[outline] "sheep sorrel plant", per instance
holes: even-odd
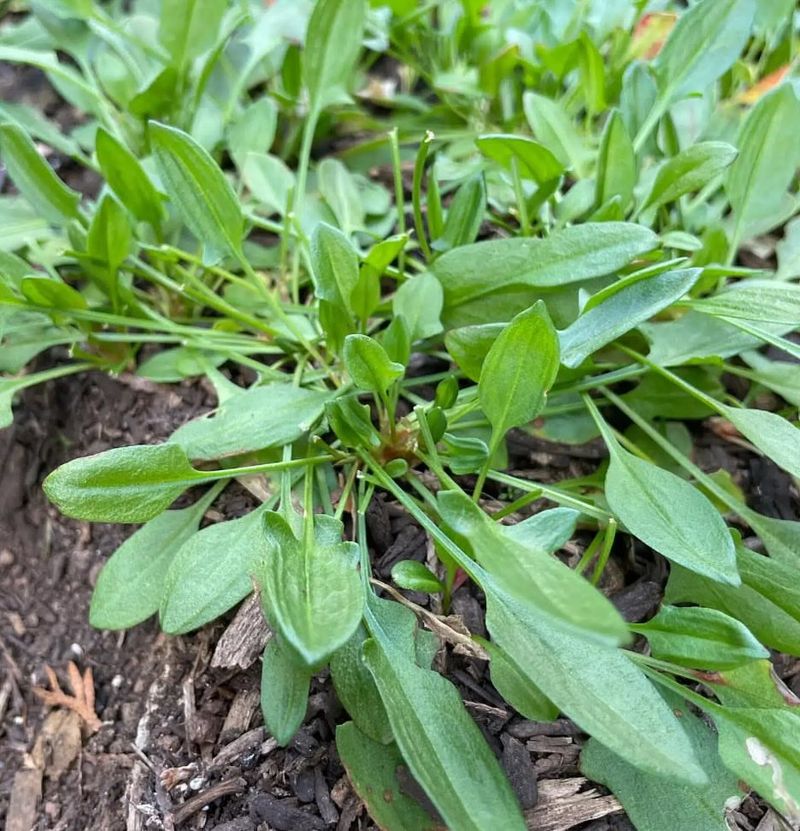
[[[579,767],[615,794],[639,831],[724,831],[750,789],[792,828],[800,822],[800,700],[778,679],[772,655],[800,656],[800,521],[764,515],[749,505],[736,477],[693,451],[709,430],[746,460],[762,456],[797,508],[800,476],[800,287],[798,33],[793,1],[699,0],[695,3],[585,2],[293,0],[136,0],[132,3],[30,0],[30,12],[0,30],[0,60],[36,66],[84,117],[68,135],[25,104],[0,104],[2,160],[18,193],[0,197],[1,418],[10,424],[13,396],[30,385],[93,367],[168,382],[206,375],[217,394],[216,410],[181,425],[164,444],[120,447],[68,462],[46,477],[44,492],[65,515],[92,522],[140,524],[100,572],[89,613],[94,627],[123,630],[155,615],[170,635],[198,630],[256,592],[273,634],[264,649],[261,700],[266,729],[285,746],[304,721],[311,679],[327,668],[346,715],[335,731],[338,754],[373,820],[381,829],[525,829],[525,810],[446,671],[453,653],[483,673],[510,710],[539,723],[566,716],[586,735]],[[392,585],[376,578],[368,512],[377,499],[392,504],[428,536],[427,558],[399,560],[391,569]],[[199,527],[208,509],[232,479],[246,483],[262,504],[244,516]],[[613,572],[667,580],[660,605],[637,611],[619,602]],[[37,150],[44,144],[103,182],[91,198],[66,186]],[[558,472],[525,468],[551,441],[602,463]],[[450,605],[457,590],[480,600],[486,630],[471,633]],[[37,354],[53,347],[62,362],[23,372]],[[404,785],[400,769],[408,770],[422,790]]]

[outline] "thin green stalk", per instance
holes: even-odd
[[[434,473],[442,484],[449,489],[458,489],[457,483],[446,473],[437,449],[427,420],[427,416],[423,407],[417,406],[415,410],[421,434],[424,440],[427,451],[424,458],[418,453],[420,457]]]
[[[524,191],[522,180],[520,174],[518,160],[513,156],[511,161],[512,179],[519,216],[520,232],[522,236],[530,236],[530,221]]]
[[[334,513],[334,517],[338,520],[341,520],[352,492],[358,473],[360,466],[358,461],[351,466],[346,479],[344,486]]]
[[[587,515],[605,522],[613,517],[610,513],[592,504],[579,499],[555,487],[544,485],[515,477],[511,475],[495,471],[491,471],[488,478],[501,484],[526,492],[538,492],[540,496],[562,505],[573,508]]]
[[[400,153],[397,127],[389,132],[388,137],[391,150],[395,195],[395,202],[397,213],[397,229],[399,234],[406,234],[405,200]],[[401,250],[398,259],[398,269],[401,274],[405,275],[405,251]]]
[[[426,261],[431,261],[432,253],[428,243],[423,218],[421,188],[429,147],[435,136],[428,130],[420,143],[415,163],[412,186],[412,201],[415,226],[419,244]]]
[[[196,471],[202,473],[204,481],[213,481],[263,473],[274,473],[310,465],[323,464],[337,459],[331,455],[322,455],[301,459],[291,460],[287,462],[266,463],[255,465],[222,469],[217,471]]]
[[[308,113],[304,126],[298,164],[296,183],[291,213],[287,217],[287,221],[299,228],[298,216],[306,195],[306,184],[312,149],[314,136],[320,113],[316,106]],[[294,302],[299,302],[299,278],[300,256],[299,246],[296,246],[293,252],[291,276],[291,294]]]
[[[612,517],[609,521],[603,533],[603,546],[598,557],[598,561],[593,572],[591,583],[596,586],[599,584],[609,559],[611,550],[615,539],[618,526],[617,521]]]

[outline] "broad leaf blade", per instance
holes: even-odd
[[[204,262],[215,263],[225,256],[240,257],[244,230],[244,222],[239,203],[231,186],[218,166],[207,152],[191,137],[178,129],[154,122],[150,122],[150,135],[159,174],[172,203],[191,232],[204,246]]]
[[[267,644],[263,656],[261,680],[261,707],[265,724],[280,746],[287,746],[302,724],[307,708],[311,676],[309,670],[301,666],[293,657],[288,649],[273,636]]]
[[[642,208],[655,207],[671,202],[686,194],[700,190],[733,163],[737,155],[736,148],[724,142],[709,142],[699,143],[688,148],[666,162],[659,169],[651,190]]]
[[[434,827],[431,818],[420,805],[404,792],[397,775],[398,769],[404,766],[405,762],[396,745],[379,744],[360,731],[354,722],[348,722],[336,728],[336,748],[350,780],[356,792],[364,801],[371,817],[380,827],[400,831],[433,831]]]
[[[685,707],[680,706],[681,722],[692,743],[698,761],[708,775],[709,782],[702,785],[677,783],[674,779],[643,772],[593,739],[586,744],[581,755],[581,770],[587,777],[610,788],[621,801],[626,812],[639,831],[730,831],[726,818],[727,809],[744,798],[737,779],[722,763],[717,750],[717,740],[712,730]]]
[[[706,0],[698,3],[682,14],[653,64],[659,83],[659,99],[666,105],[690,93],[704,90],[723,74],[739,56],[749,37],[756,6],[755,0]]]
[[[386,621],[377,602],[371,601],[368,623],[372,637],[364,646],[364,659],[377,685],[388,714],[395,740],[410,769],[439,811],[448,826],[465,831],[481,831],[489,827],[523,831],[525,824],[513,793],[496,760],[477,727],[467,713],[455,688],[439,674],[419,667],[399,649],[392,635],[384,630]]]
[[[558,338],[543,302],[539,301],[530,309],[516,316],[494,341],[483,363],[478,388],[481,407],[492,426],[492,442],[495,447],[509,429],[528,423],[541,411],[545,404],[547,393],[555,380],[559,365],[559,347]]]
[[[490,518],[464,494],[458,491],[443,491],[438,498],[437,505],[444,521],[469,544],[477,560],[520,605],[531,606],[552,619],[553,624],[565,626],[589,638],[617,642],[627,638],[627,626],[610,602],[586,580],[555,557],[536,545],[520,543]]]
[[[309,22],[303,58],[303,77],[309,96],[312,113],[318,113],[327,106],[349,100],[347,87],[359,54],[366,17],[366,5],[364,0],[319,0],[315,5]]]
[[[345,366],[356,387],[383,395],[392,384],[404,374],[404,367],[400,364],[391,360],[382,345],[373,339],[365,335],[348,335],[345,340],[343,357]]]
[[[482,585],[487,594],[487,625],[494,641],[554,704],[593,737],[640,769],[700,784],[706,779],[679,721],[653,686],[623,651],[599,644],[557,629],[543,617],[523,608],[499,589],[482,580]]]
[[[265,531],[271,555],[262,566],[260,573],[266,611],[274,624],[291,646],[309,666],[319,664],[348,641],[355,631],[363,614],[363,591],[357,569],[357,554],[354,544],[319,539],[319,532],[310,539],[297,540],[283,516],[269,512],[264,519]]]
[[[169,441],[182,447],[190,458],[206,460],[222,458],[266,448],[290,444],[308,431],[321,416],[331,394],[318,390],[308,390],[288,384],[276,383],[264,386],[252,387],[225,400],[214,414],[189,421],[172,434]]]
[[[152,182],[136,157],[118,139],[101,127],[97,131],[96,152],[101,171],[108,184],[129,211],[138,219],[159,228],[164,216],[163,197]]]
[[[71,461],[56,469],[45,479],[43,487],[48,497],[65,515],[94,522],[140,523],[148,521],[163,511],[186,489],[205,477],[192,468],[184,451],[175,444],[121,447]]]
[[[572,368],[578,367],[591,354],[647,320],[684,296],[697,281],[703,270],[696,268],[668,271],[627,285],[581,315],[567,328],[559,332],[561,359],[565,366]]]
[[[15,124],[7,123],[0,126],[0,153],[10,176],[19,191],[38,213],[52,223],[63,225],[79,216],[78,207],[81,196],[64,184],[37,151],[33,143],[23,130]]]
[[[796,140],[800,125],[800,104],[791,84],[785,84],[762,99],[753,109],[742,127],[737,143],[740,153],[729,171],[725,187],[734,213],[735,222],[733,236],[734,243],[755,234],[770,230],[773,220],[800,161],[800,148]]]
[[[164,512],[147,523],[115,550],[100,572],[91,598],[90,625],[100,629],[126,629],[138,624],[157,612],[161,602],[166,575],[170,566],[181,547],[196,531],[209,503],[209,499],[205,497],[189,508]]]
[[[769,653],[740,621],[717,610],[694,607],[686,608],[668,605],[663,605],[655,617],[645,624],[635,627],[635,630],[647,638],[654,656],[686,667],[714,670],[734,668],[748,662],[769,657]]]
[[[613,273],[658,245],[658,237],[648,229],[632,223],[607,222],[603,223],[586,223],[555,232],[545,239],[518,238],[480,242],[455,249],[442,255],[432,266],[432,271],[442,284],[445,295],[445,310],[511,286],[526,286],[544,288],[561,286]]]
[[[252,578],[260,562],[267,559],[272,553],[263,533],[263,510],[257,509],[243,517],[211,525],[194,534],[178,551],[167,574],[160,609],[161,628],[169,634],[181,634],[199,628],[230,609],[247,596],[253,587]]]

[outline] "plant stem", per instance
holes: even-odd
[[[392,158],[396,211],[397,209],[397,229],[399,234],[406,234],[405,199],[398,134],[396,126],[388,134]],[[405,249],[400,252],[398,259],[398,268],[401,274],[405,277]]]
[[[428,242],[422,215],[422,207],[421,186],[430,143],[434,140],[435,136],[431,131],[427,131],[419,146],[414,168],[412,188],[412,201],[415,226],[419,244],[426,261],[430,261],[432,254]]]

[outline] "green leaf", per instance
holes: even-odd
[[[797,325],[800,320],[800,284],[780,281],[773,279],[750,279],[733,285],[717,294],[691,301],[692,307],[704,313],[720,317],[775,323],[782,323],[792,326]]]
[[[554,626],[546,617],[516,603],[501,590],[482,579],[481,584],[487,594],[487,625],[494,641],[515,664],[554,705],[593,737],[640,769],[699,784],[706,782],[706,776],[696,759],[690,743],[680,723],[662,697],[625,652],[569,633]]]
[[[369,636],[365,627],[360,624],[351,638],[331,656],[330,665],[331,675],[337,696],[345,709],[361,732],[375,742],[385,745],[393,741],[392,732],[385,709],[376,685],[362,658],[362,647]],[[413,635],[408,638],[408,655],[413,658]]]
[[[363,614],[363,593],[357,568],[358,554],[356,544],[341,542],[333,543],[307,535],[303,540],[298,540],[284,518],[275,512],[265,515],[265,530],[271,554],[260,570],[264,604],[272,622],[292,647],[310,667],[327,659],[353,635]],[[327,522],[336,526],[340,538],[343,526],[336,521],[326,517]],[[318,531],[326,526],[320,526],[322,517],[315,522]]]
[[[397,776],[398,770],[406,764],[396,745],[379,744],[360,731],[354,722],[348,722],[336,727],[336,748],[355,791],[365,803],[370,816],[380,827],[397,831],[432,831],[433,821],[420,805],[402,790],[402,785]]]
[[[800,822],[800,753],[796,739],[800,731],[800,717],[795,708],[769,709],[758,707],[708,707],[719,734],[719,754],[726,767],[755,790],[793,824]]]
[[[766,646],[794,655],[800,655],[800,597],[796,584],[796,569],[762,556],[758,561],[751,559],[760,556],[746,553],[739,549],[739,564],[743,582],[740,587],[724,586],[678,567],[671,568],[664,602],[675,603],[693,602],[717,609],[739,620]]]
[[[0,125],[0,154],[10,176],[18,190],[40,215],[52,223],[62,225],[79,217],[80,195],[62,182],[36,149],[32,141],[22,129],[15,124],[8,123]]]
[[[29,276],[23,278],[20,284],[20,289],[25,298],[35,305],[66,311],[73,309],[87,309],[86,299],[78,291],[67,284],[51,278],[42,276]]]
[[[358,255],[354,247],[341,231],[325,223],[319,223],[315,229],[310,242],[310,252],[315,291],[318,298],[351,311],[351,295],[358,281],[359,273]]]
[[[501,525],[500,527],[504,534],[519,544],[538,547],[548,553],[552,553],[563,547],[574,533],[580,512],[570,508],[558,507],[542,511],[514,525]]]
[[[741,355],[742,359],[751,367],[755,374],[754,380],[780,395],[788,403],[800,408],[800,364],[787,361],[771,361],[758,352],[754,351]]]
[[[106,193],[101,199],[93,217],[87,236],[87,253],[92,257],[104,263],[110,272],[109,279],[114,279],[117,271],[131,252],[133,243],[133,233],[127,213],[118,200],[111,193]]]
[[[685,295],[699,279],[703,269],[696,268],[663,272],[644,279],[625,281],[616,292],[607,294],[603,301],[584,312],[569,326],[558,333],[561,351],[561,363],[570,368],[576,368],[593,353],[671,305]]]
[[[228,132],[228,146],[237,168],[242,172],[251,153],[263,158],[272,158],[265,155],[272,145],[274,140],[277,126],[278,110],[275,101],[266,95],[250,103]],[[283,210],[286,204],[285,200],[278,210]]]
[[[283,215],[289,203],[290,194],[295,187],[295,178],[294,174],[281,159],[271,155],[251,152],[246,157],[242,170],[242,179],[257,201],[274,213]]]
[[[486,211],[487,193],[483,175],[477,175],[472,177],[460,186],[448,208],[441,236],[433,242],[433,248],[438,251],[448,250],[454,248],[473,243],[477,237]]]
[[[136,157],[115,137],[101,126],[96,133],[96,153],[99,166],[109,186],[129,211],[139,220],[148,223],[155,228],[159,228],[164,217],[163,197],[154,185]]]
[[[635,456],[621,447],[590,401],[590,408],[611,454],[605,481],[605,495],[609,506],[628,531],[671,561],[714,580],[734,586],[740,585],[733,540],[721,516],[703,494],[685,480]]]
[[[445,344],[448,352],[467,378],[475,382],[479,380],[483,363],[491,347],[499,335],[506,327],[501,323],[472,325],[449,330],[445,336]]]
[[[303,56],[303,79],[309,95],[311,113],[318,113],[331,104],[349,102],[348,87],[360,51],[367,10],[364,0],[317,0],[309,21]]]
[[[531,91],[523,93],[523,107],[526,118],[536,138],[555,155],[562,165],[570,167],[580,175],[584,175],[586,164],[590,155],[571,119],[560,103]]]
[[[692,145],[664,163],[658,170],[650,192],[642,206],[642,210],[670,203],[682,196],[699,190],[712,181],[734,162],[738,153],[736,148],[724,142],[710,141]]]
[[[486,642],[481,644],[490,655],[490,676],[492,683],[505,701],[513,707],[520,715],[530,720],[544,722],[552,721],[558,716],[559,710],[536,686],[506,653],[492,642]]]
[[[481,153],[486,157],[495,161],[508,171],[512,171],[515,164],[521,177],[532,180],[540,184],[556,179],[564,172],[564,164],[543,144],[527,137],[508,134],[487,134],[478,137],[475,142]]]
[[[446,310],[511,286],[556,287],[614,273],[628,264],[636,257],[656,247],[659,242],[653,231],[631,223],[605,222],[601,223],[586,223],[554,232],[545,239],[517,238],[485,241],[458,248],[444,254],[432,264],[431,269],[444,288]]]
[[[769,653],[740,621],[717,610],[698,607],[687,608],[664,605],[653,619],[644,624],[630,627],[647,638],[654,656],[687,667],[712,670],[734,668],[750,661],[769,657]]]
[[[774,462],[795,477],[800,477],[800,429],[776,413],[762,410],[732,407],[725,405],[718,405],[718,411],[734,425],[736,429]]]
[[[347,335],[344,345],[343,360],[346,368],[356,387],[383,395],[392,384],[404,374],[404,365],[391,360],[382,345],[367,335]]]
[[[168,443],[157,445],[139,445],[115,448],[101,453],[72,460],[50,473],[43,484],[46,495],[66,516],[96,522],[138,523],[150,520],[167,508],[184,490],[207,477],[192,468],[184,450],[175,444]]]
[[[162,8],[158,18],[160,22],[158,35],[159,41],[166,51],[172,66],[181,71],[193,60],[214,45],[227,6],[217,0],[162,0]]]
[[[203,260],[207,264],[216,263],[227,254],[240,259],[244,227],[243,216],[234,191],[218,166],[207,152],[191,137],[178,129],[154,122],[150,122],[150,137],[160,178],[175,208],[190,231],[204,246]]]
[[[761,99],[751,112],[741,128],[737,143],[740,153],[729,170],[725,187],[734,215],[733,244],[750,236],[770,230],[774,223],[773,218],[778,210],[800,162],[800,149],[796,140],[800,125],[800,104],[791,84],[784,84]]]
[[[625,810],[638,831],[730,831],[726,820],[727,810],[740,802],[744,795],[740,789],[738,780],[720,761],[715,733],[684,706],[679,706],[680,720],[691,742],[698,761],[708,776],[709,782],[703,785],[680,784],[671,778],[643,772],[592,738],[584,747],[580,762],[581,772],[587,777],[608,787],[622,803]]]
[[[222,458],[262,449],[290,444],[310,430],[319,419],[331,394],[320,390],[308,390],[286,383],[274,383],[263,386],[252,387],[226,399],[213,414],[191,420],[174,432],[168,441],[181,447],[189,458],[206,460]]]
[[[443,291],[440,282],[429,272],[425,272],[406,281],[398,288],[393,300],[393,310],[395,315],[402,315],[408,327],[412,342],[435,336],[443,330],[440,318],[443,305]]]
[[[96,628],[117,630],[129,628],[145,620],[158,611],[161,602],[166,574],[177,553],[184,543],[196,533],[200,522],[218,490],[214,489],[189,508],[164,512],[147,523],[133,534],[115,550],[100,572],[92,596],[90,610],[90,624]]]
[[[362,199],[352,175],[341,161],[331,158],[326,158],[319,163],[317,170],[318,185],[320,193],[330,207],[343,234],[348,238],[354,232],[364,229],[365,216]]]
[[[538,301],[534,306],[516,316],[494,341],[483,363],[478,388],[481,407],[492,426],[492,446],[496,447],[508,430],[530,422],[544,407],[547,393],[555,380],[559,365],[559,346],[557,334],[551,322],[544,302]]]
[[[704,91],[732,66],[749,39],[756,6],[755,0],[704,0],[697,3],[682,14],[653,63],[659,86],[656,108],[663,112],[672,102],[691,93]]]
[[[510,536],[461,491],[444,491],[439,494],[437,506],[443,521],[467,542],[478,561],[507,593],[526,608],[530,606],[549,616],[555,625],[565,626],[591,639],[618,642],[627,638],[627,627],[613,605],[584,578],[539,546],[522,543]]]
[[[304,720],[307,708],[310,687],[311,673],[295,661],[287,648],[280,643],[277,637],[273,636],[267,644],[263,654],[261,681],[261,707],[266,727],[279,745],[285,746],[289,744]]]
[[[619,196],[624,210],[633,199],[633,189],[636,183],[637,173],[636,161],[632,143],[623,119],[618,110],[614,110],[608,118],[602,135],[597,164],[595,202],[598,207],[603,205],[614,196]]]
[[[385,601],[371,600],[368,624],[372,638],[364,645],[364,660],[374,679],[386,708],[397,745],[413,775],[422,786],[448,826],[463,831],[481,831],[490,827],[524,831],[525,824],[508,781],[473,720],[469,717],[455,688],[438,673],[419,667],[402,652],[388,628],[393,620],[382,612]]]
[[[358,401],[357,394],[340,396],[326,404],[326,415],[331,427],[337,436],[345,445],[353,448],[376,447],[380,445],[380,437],[372,423],[369,406]]]
[[[172,562],[164,582],[164,590],[159,611],[161,628],[169,634],[181,634],[197,629],[223,614],[245,598],[253,589],[253,576],[260,562],[272,554],[263,533],[263,509],[259,508],[240,518],[214,524],[200,530],[182,545]]]
[[[437,593],[443,591],[444,586],[432,571],[421,562],[414,560],[401,560],[392,567],[391,574],[393,581],[401,588],[412,591],[431,593]]]

